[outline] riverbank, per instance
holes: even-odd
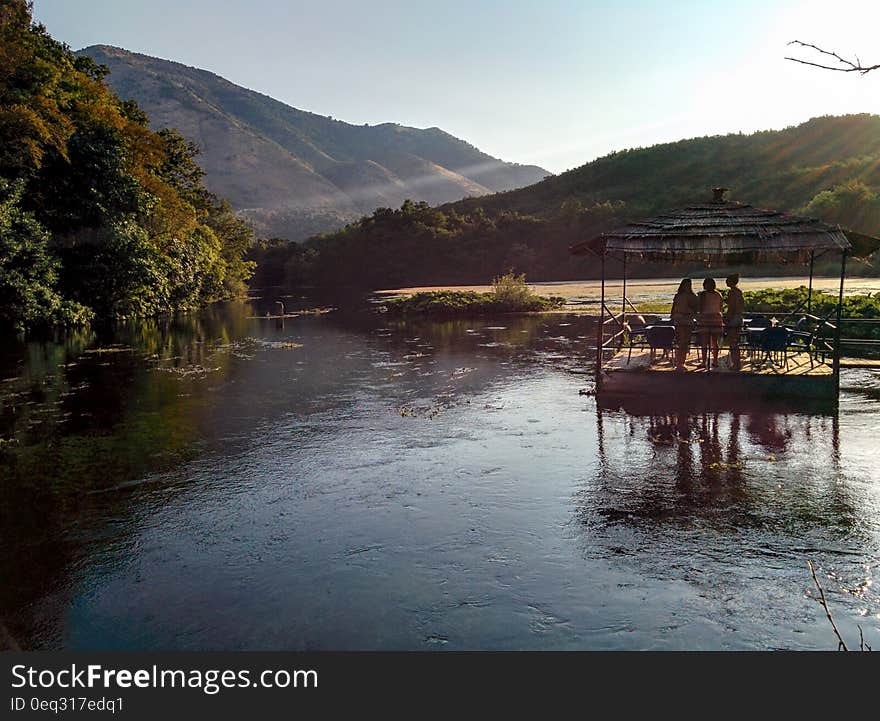
[[[565,299],[564,305],[552,312],[562,312],[595,313],[601,298],[601,280],[580,280],[527,283],[534,293],[541,296],[559,296]],[[668,310],[681,278],[627,280],[626,295],[632,303],[645,312],[662,312]],[[740,288],[745,292],[766,289],[782,290],[795,288],[808,283],[808,277],[760,277],[741,279]],[[411,296],[417,293],[440,291],[470,291],[478,294],[492,291],[491,285],[471,285],[465,286],[439,285],[376,290],[376,295],[380,297]],[[845,280],[845,295],[875,293],[880,292],[880,278],[853,277]],[[623,281],[619,279],[605,280],[605,293],[609,303],[620,303],[623,293]],[[837,292],[839,278],[817,277],[813,279],[814,291]]]

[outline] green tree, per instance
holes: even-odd
[[[59,262],[49,249],[49,234],[32,215],[21,207],[22,182],[13,187],[0,178],[0,326],[20,331],[26,328],[60,322],[75,323],[88,321],[90,314],[84,307],[64,301],[57,290],[57,275]]]
[[[11,324],[21,327],[68,317],[62,310],[88,306],[98,317],[145,315],[188,309],[243,293],[253,267],[244,257],[252,242],[252,231],[226,204],[203,187],[203,172],[196,162],[197,148],[173,130],[150,131],[148,119],[135,102],[119,100],[102,82],[107,70],[87,58],[78,58],[64,45],[54,40],[41,25],[32,23],[31,6],[23,0],[0,0],[0,179],[7,183],[6,230],[9,257],[4,259],[4,281],[11,300],[3,309]],[[30,257],[34,272],[24,274],[19,267]]]

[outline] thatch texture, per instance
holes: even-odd
[[[641,222],[636,222],[572,247],[571,253],[582,254],[588,251],[670,257],[680,259],[699,259],[711,256],[773,256],[787,254],[808,255],[810,251],[848,250],[852,247],[844,231],[812,219],[775,211],[759,209],[745,204],[722,201],[691,206]]]

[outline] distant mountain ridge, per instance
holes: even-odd
[[[96,45],[77,51],[110,68],[106,81],[122,99],[134,99],[149,116],[152,128],[168,127],[176,129],[202,149],[198,159],[206,173],[205,184],[250,218],[260,234],[300,240],[321,231],[332,230],[379,207],[399,207],[405,198],[436,204],[522,187],[539,181],[551,174],[540,167],[504,162],[437,128],[418,129],[390,123],[359,126],[301,110],[234,84],[211,72],[105,45]]]

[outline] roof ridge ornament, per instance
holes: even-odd
[[[723,187],[716,187],[712,188],[713,194],[713,202],[718,203],[725,203],[727,202],[723,195],[730,189]]]

